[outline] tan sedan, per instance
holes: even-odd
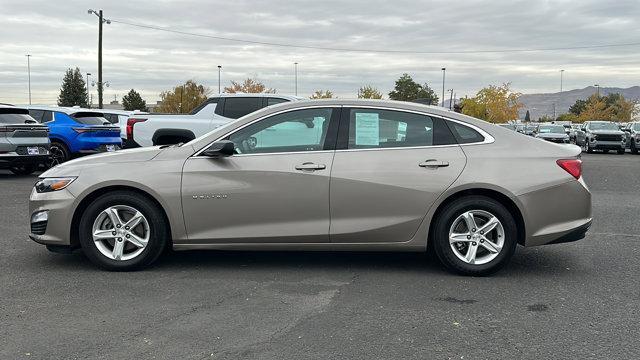
[[[507,264],[517,245],[530,246],[581,240],[591,223],[591,195],[581,176],[580,150],[577,146],[549,143],[444,109],[403,102],[351,100],[289,102],[265,108],[183,145],[126,150],[67,162],[42,174],[30,197],[31,238],[56,252],[80,248],[93,263],[110,270],[129,270],[151,265],[168,246],[176,249],[408,251],[423,252],[431,248],[447,268],[458,273],[473,275],[490,274]]]

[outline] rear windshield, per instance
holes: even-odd
[[[34,119],[29,115],[28,110],[22,109],[4,108],[0,108],[0,124],[15,124],[36,123],[35,119]]]
[[[71,115],[76,121],[82,124],[89,125],[107,125],[111,124],[103,115],[102,113],[84,112],[80,112]]]

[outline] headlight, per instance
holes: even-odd
[[[42,193],[56,191],[61,190],[65,188],[71,184],[77,177],[57,177],[55,178],[45,178],[41,179],[35,184],[35,188],[38,193]]]

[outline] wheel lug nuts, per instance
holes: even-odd
[[[118,241],[121,242],[124,240],[122,238],[118,238]]]
[[[471,235],[469,235],[468,234],[467,239],[471,239]],[[115,233],[114,234],[115,236]]]
[[[480,231],[480,234],[484,234],[484,231]]]
[[[130,235],[128,234],[124,235],[127,237],[125,238],[130,238]]]
[[[476,229],[474,228],[473,227],[472,232],[476,232]]]
[[[125,229],[128,230],[130,229],[129,226],[125,226]]]
[[[121,225],[119,224],[115,226],[118,228],[121,228]]]
[[[484,240],[482,239],[481,238],[480,243],[484,243]]]
[[[472,245],[475,246],[478,244],[476,242],[472,242]]]
[[[113,230],[112,235],[116,235],[116,231],[114,231]]]

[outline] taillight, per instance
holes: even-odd
[[[130,118],[127,120],[126,131],[126,135],[128,140],[133,140],[133,127],[135,123],[142,122],[146,121],[148,119],[138,118]]]
[[[581,177],[582,167],[582,161],[579,159],[561,159],[556,161],[559,166],[566,171],[576,179],[578,179]]]

